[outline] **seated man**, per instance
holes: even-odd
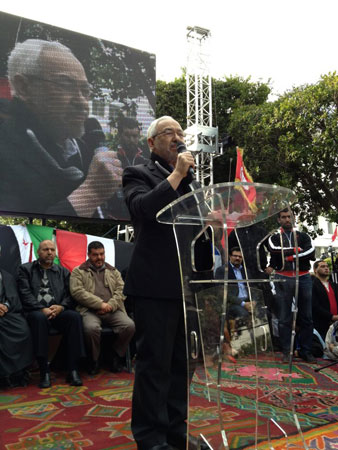
[[[329,280],[330,274],[330,270],[326,261],[316,261],[313,266],[315,277],[313,280],[312,291],[312,311],[314,326],[324,340],[330,326],[333,322],[338,321],[338,287]]]
[[[70,280],[70,290],[73,297],[79,304],[76,309],[82,314],[85,337],[88,350],[90,350],[92,359],[89,370],[89,374],[94,375],[98,373],[99,368],[100,343],[102,324],[111,328],[118,336],[114,341],[114,348],[118,356],[114,358],[112,371],[120,370],[119,363],[119,359],[125,355],[128,345],[135,332],[135,327],[134,323],[128,316],[125,311],[123,289],[124,284],[121,276],[118,270],[105,262],[105,250],[103,244],[97,241],[93,241],[88,246],[88,260],[73,270]]]
[[[0,339],[1,343],[0,348],[0,386],[4,387],[9,386],[25,385],[27,381],[27,374],[25,369],[32,363],[33,355],[31,337],[30,331],[26,321],[22,314],[22,307],[17,289],[15,278],[4,270],[0,269]]]
[[[338,361],[338,320],[331,325],[330,326],[326,335],[325,344],[325,352],[324,350],[325,356],[329,359],[330,359]]]
[[[244,271],[242,264],[243,259],[241,251],[239,247],[234,247],[229,251],[228,274],[228,280],[243,280],[243,282],[233,284],[229,284],[228,293],[229,291],[228,300],[228,306],[227,310],[229,319],[235,319],[240,324],[241,322],[248,323],[250,319],[252,310],[252,306],[255,306],[255,302],[250,302],[246,284],[244,281],[246,277]],[[216,270],[215,279],[224,279],[225,265],[223,265]]]
[[[55,328],[63,334],[67,342],[67,362],[68,374],[66,380],[73,386],[81,386],[82,382],[77,370],[77,366],[79,359],[85,356],[85,351],[81,316],[77,312],[72,310],[73,303],[69,291],[69,270],[53,263],[56,253],[55,245],[52,241],[46,240],[40,243],[37,253],[39,257],[37,261],[21,265],[19,269],[18,278],[19,291],[24,310],[32,332],[34,352],[40,368],[40,379],[39,388],[49,388],[51,384],[48,361],[48,334],[51,327]]]

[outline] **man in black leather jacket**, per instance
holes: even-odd
[[[80,314],[73,310],[73,302],[69,290],[69,270],[53,263],[56,253],[55,245],[51,240],[41,241],[38,250],[39,259],[31,263],[27,263],[20,266],[18,274],[18,284],[21,301],[32,333],[34,352],[40,368],[40,388],[47,388],[51,386],[48,359],[48,334],[51,327],[55,328],[63,334],[67,343],[67,362],[68,370],[67,381],[74,386],[81,386],[82,382],[77,370],[77,366],[79,359],[85,356],[85,350],[83,338],[82,320]]]

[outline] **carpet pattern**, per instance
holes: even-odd
[[[223,426],[231,449],[289,449],[301,449],[305,448],[295,426],[293,412],[289,405],[289,384],[286,380],[287,368],[271,361],[262,362],[257,371],[255,367],[250,360],[246,361],[241,360],[235,365],[224,364],[222,378],[222,388],[220,396],[223,418]],[[303,363],[299,360],[294,363],[292,378],[294,401],[294,406],[306,442],[310,450],[325,449],[338,449],[338,373],[337,366],[318,373],[314,372],[315,366]],[[199,423],[196,431],[208,436],[209,441],[217,448],[220,441],[220,432],[215,420],[209,417],[209,425]],[[197,371],[192,388],[194,397],[206,398],[206,388]],[[257,428],[259,437],[257,447],[254,440],[256,411],[258,415],[258,424]],[[253,381],[257,374],[259,381],[258,400],[256,403],[256,391]],[[216,390],[210,390],[209,395],[216,405],[217,395]],[[273,447],[269,445],[267,425],[270,421],[271,439],[273,443]],[[217,372],[210,369],[210,379],[216,379]],[[283,433],[276,423],[288,434],[288,439],[283,438]],[[285,381],[280,383],[275,380]]]
[[[0,391],[0,417],[1,423],[0,450],[37,450],[52,449],[135,450],[136,446],[133,440],[130,428],[131,404],[133,375],[128,373],[116,374],[102,371],[96,377],[90,377],[83,374],[84,387],[72,387],[65,384],[63,373],[52,374],[53,387],[44,390],[37,388],[38,374],[33,374],[29,386],[25,388],[17,388]],[[260,449],[291,450],[305,449],[298,435],[294,434],[291,424],[293,420],[292,413],[287,407],[288,399],[287,385],[282,383],[275,389],[271,390],[271,362],[266,361],[266,367],[259,369],[260,386],[258,403],[259,419],[258,428],[260,439],[256,447],[253,438],[253,431],[255,426],[256,392],[252,381],[256,368],[249,362],[240,361],[234,370],[228,370],[227,366],[223,366],[223,379],[221,397],[223,426],[231,449],[242,449],[249,450]],[[314,372],[314,366],[296,361],[292,382],[294,389],[295,407],[307,446],[312,450],[338,450],[338,367],[334,366],[318,373]],[[205,400],[205,387],[196,372],[191,388],[190,422],[192,435],[202,433],[213,443],[213,437],[219,435],[217,396],[216,390],[210,390],[211,402]],[[272,427],[272,444],[268,440],[266,422],[272,418],[290,433],[287,442],[280,430]]]

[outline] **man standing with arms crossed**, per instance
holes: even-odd
[[[177,252],[172,225],[157,223],[156,214],[159,210],[189,191],[188,167],[194,167],[194,161],[190,152],[177,153],[177,144],[184,141],[184,133],[179,123],[169,116],[164,116],[152,122],[148,130],[148,144],[151,151],[151,158],[148,163],[126,168],[123,177],[124,194],[135,231],[135,245],[125,284],[125,293],[134,301],[135,311],[137,356],[132,411],[132,431],[139,450],[169,450],[173,446],[179,449],[185,449],[187,438],[187,362],[182,293]],[[198,443],[189,435],[189,444],[193,446]]]

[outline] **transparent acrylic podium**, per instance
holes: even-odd
[[[273,343],[278,342],[275,312],[275,298],[277,283],[283,283],[264,272],[267,240],[271,234],[278,231],[277,215],[295,201],[295,194],[288,189],[272,185],[241,183],[224,183],[198,189],[177,199],[157,214],[157,221],[173,225],[178,250],[184,305],[188,361],[188,382],[189,386],[188,431],[212,449],[308,449],[302,435],[302,417],[297,417],[291,382],[297,375],[293,373],[291,353],[288,364],[281,363],[281,352],[275,355]],[[245,281],[229,279],[227,263],[221,276],[215,270],[223,255],[223,263],[229,259],[229,242],[232,248],[234,241],[241,250],[245,275]],[[291,345],[294,341],[298,293],[298,258],[296,258],[295,288]],[[244,312],[235,308],[240,283],[245,286],[248,299],[245,303]],[[256,194],[256,205],[249,207],[242,193],[252,195],[252,188]]]

